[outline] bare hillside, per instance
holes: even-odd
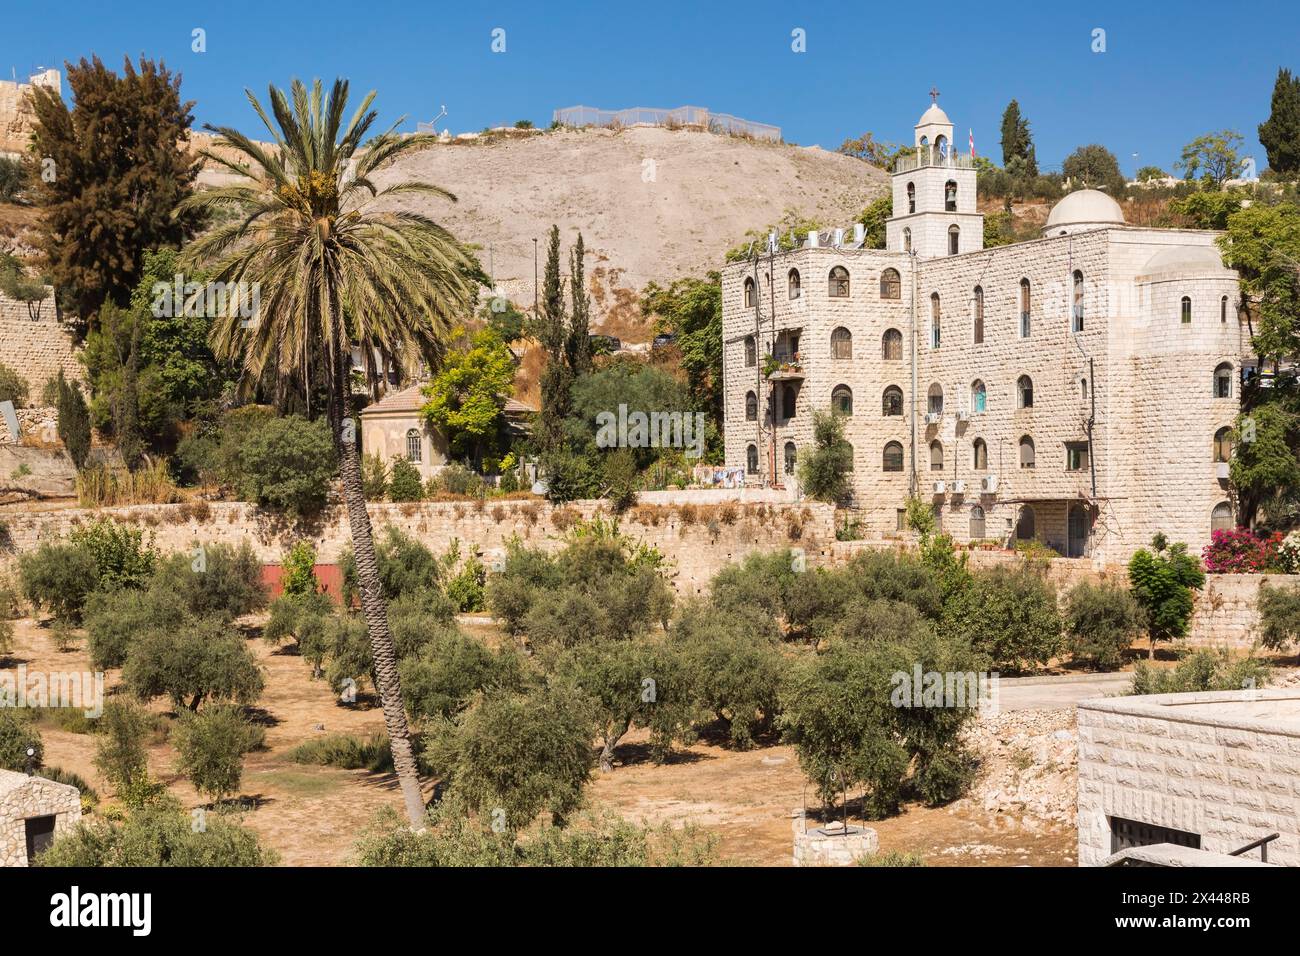
[[[546,233],[553,222],[561,227],[565,251],[580,230],[590,254],[586,265],[596,312],[616,334],[634,320],[634,297],[651,279],[663,282],[685,275],[700,275],[721,263],[723,255],[750,230],[774,223],[793,213],[829,225],[846,225],[884,190],[885,173],[858,160],[820,149],[759,142],[693,130],[638,127],[622,130],[588,129],[438,145],[402,161],[385,179],[418,179],[438,184],[459,196],[456,204],[419,199],[405,200],[406,205],[430,214],[464,240],[479,246],[483,267],[492,269],[503,292],[522,306],[533,304],[533,239],[537,237],[544,265]]]

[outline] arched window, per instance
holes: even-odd
[[[1077,270],[1073,274],[1072,326],[1072,331],[1078,333],[1084,330],[1084,281],[1082,272]]]
[[[782,417],[787,420],[794,418],[796,414],[796,401],[797,397],[794,385],[786,385],[782,391]]]
[[[930,467],[931,471],[943,471],[944,465],[944,455],[942,443],[937,440],[933,440],[929,446],[930,458]]]
[[[1186,324],[1190,324],[1192,320],[1192,303],[1191,298],[1184,295],[1181,299],[1180,313],[1181,323]]]
[[[843,327],[836,327],[831,334],[831,354],[833,359],[852,359],[852,336],[848,329]]]
[[[987,444],[982,438],[976,438],[972,445],[972,466],[973,470],[982,471],[987,470]]]
[[[759,472],[759,459],[757,447],[753,443],[747,446],[746,458],[747,466],[747,473],[751,475],[757,475]]]
[[[902,472],[904,468],[904,456],[903,447],[900,442],[892,441],[884,445],[883,456],[883,472]]]
[[[409,429],[406,434],[406,452],[407,460],[412,463],[422,463],[422,441],[420,432],[416,429]]]
[[[903,416],[903,393],[899,387],[891,385],[884,390],[882,398],[882,415],[886,417]]]
[[[903,231],[903,235],[904,251],[910,253],[912,250],[912,233],[910,227],[905,227]]]
[[[1035,467],[1035,449],[1033,440],[1030,436],[1026,435],[1020,438],[1019,445],[1019,461],[1021,469],[1031,469]]]
[[[1216,505],[1213,509],[1211,517],[1211,532],[1232,530],[1235,526],[1235,521],[1233,517],[1230,502],[1224,501]]]
[[[788,274],[788,298],[792,300],[800,298],[801,293],[801,282],[800,275],[797,269],[791,269]]]
[[[957,212],[957,193],[958,189],[956,181],[950,180],[945,183],[945,211],[950,212]]]
[[[786,442],[784,446],[784,473],[788,475],[794,475],[796,468],[797,449],[794,442]]]
[[[982,287],[976,285],[973,295],[973,344],[981,344],[984,340],[984,293]]]
[[[757,421],[757,399],[756,395],[752,390],[746,393],[745,404],[745,417],[747,421]]]
[[[1080,378],[1080,397],[1082,401],[1087,401],[1089,397],[1089,386],[1087,378]]]
[[[982,380],[977,380],[971,384],[971,408],[973,413],[982,413],[986,411],[986,387]]]
[[[1228,427],[1222,427],[1214,434],[1213,453],[1213,461],[1217,463],[1229,462],[1233,449],[1232,436],[1232,430]]]
[[[942,414],[943,410],[944,399],[942,386],[938,383],[932,383],[927,392],[927,409],[930,414]]]
[[[1033,508],[1027,504],[1021,508],[1015,531],[1017,540],[1027,541],[1035,539],[1035,514]]]
[[[982,507],[978,505],[974,505],[971,509],[970,514],[970,523],[969,536],[971,540],[979,540],[984,538],[986,533],[985,513]]]
[[[1020,327],[1020,337],[1031,337],[1031,288],[1028,278],[1022,278],[1019,285]]]
[[[1033,384],[1031,378],[1026,375],[1021,375],[1017,381],[1017,394],[1018,408],[1025,409],[1032,408],[1034,403],[1033,388]]]
[[[841,384],[836,386],[832,391],[831,402],[833,410],[845,415],[851,416],[853,412],[852,390],[846,385]]]
[[[931,347],[936,349],[940,347],[941,341],[941,314],[940,297],[938,293],[932,293],[930,298],[931,310]]]
[[[916,212],[915,195],[915,188],[914,183],[910,182],[906,186],[906,190],[908,209],[908,214],[912,214]]]
[[[836,266],[830,272],[828,282],[828,295],[832,297],[847,298],[850,294],[850,281],[848,271],[843,266]]]
[[[897,300],[901,298],[901,280],[898,271],[892,268],[888,268],[882,271],[880,278],[880,295],[881,299]]]
[[[897,361],[902,359],[902,349],[903,341],[901,331],[894,329],[887,329],[882,337],[882,355],[884,360]]]
[[[743,287],[744,289],[744,304],[746,308],[753,308],[755,305],[755,285],[752,277],[747,277],[744,281]]]
[[[1221,323],[1226,324],[1228,311],[1228,296],[1225,295],[1221,297],[1220,309],[1221,313]]]
[[[756,342],[754,336],[748,336],[744,339],[745,361],[746,367],[752,367],[756,365]]]
[[[1213,394],[1215,398],[1232,398],[1232,367],[1230,363],[1222,363],[1216,367],[1214,375],[1214,389]]]
[[[948,230],[948,255],[953,256],[959,254],[960,240],[960,228],[956,225],[951,225]]]

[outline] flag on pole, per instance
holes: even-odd
[[[973,129],[968,127],[969,137],[969,145],[970,155],[973,159],[975,156],[975,150],[973,136]]]

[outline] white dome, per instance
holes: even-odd
[[[1174,273],[1218,274],[1226,270],[1218,250],[1210,246],[1190,246],[1178,245],[1168,247],[1156,253],[1140,270],[1139,275],[1154,275]]]
[[[932,103],[922,115],[916,125],[920,126],[937,124],[944,125],[952,125],[945,112],[936,103]]]
[[[1121,207],[1115,199],[1101,191],[1090,189],[1083,189],[1069,194],[1057,203],[1050,212],[1044,228],[1044,235],[1055,235],[1067,232],[1078,231],[1082,227],[1093,228],[1109,224],[1123,225],[1125,221]]]

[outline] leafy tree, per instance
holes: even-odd
[[[1185,179],[1191,181],[1200,176],[1206,185],[1216,189],[1221,188],[1224,182],[1241,172],[1242,162],[1241,158],[1242,136],[1234,130],[1222,130],[1198,137],[1184,146],[1180,160],[1174,164],[1174,169],[1182,171]]]
[[[1059,650],[1061,643],[1061,625],[1055,590],[1043,577],[1028,569],[996,568],[974,574],[970,587],[961,593],[945,613],[947,626],[955,633],[969,640],[973,647],[989,656],[998,671],[1019,671],[1045,664]]]
[[[379,583],[386,601],[392,601],[404,595],[438,587],[440,569],[436,556],[425,545],[392,526],[386,526],[375,549]],[[346,549],[340,559],[343,576],[343,596],[345,605],[350,606],[360,593],[361,581],[357,570],[356,559],[350,548]]]
[[[674,334],[693,409],[710,413],[715,422],[720,421],[722,412],[722,310],[720,273],[710,271],[704,280],[692,277],[674,280],[666,289],[651,281],[641,293],[642,314],[655,316],[655,332]]]
[[[450,792],[473,810],[514,834],[530,824],[542,810],[549,811],[557,826],[582,804],[582,790],[589,777],[592,763],[590,714],[569,695],[548,689],[527,695],[490,694],[452,725],[445,725],[430,746],[429,760],[433,769],[450,777]]]
[[[393,456],[389,473],[388,492],[389,499],[394,502],[408,502],[419,501],[423,496],[423,487],[419,471],[415,465],[402,456]]]
[[[1122,195],[1125,180],[1115,155],[1099,143],[1077,147],[1063,162],[1062,175],[1067,179],[1090,188],[1105,190],[1114,196]]]
[[[1281,518],[1300,500],[1300,416],[1278,403],[1262,404],[1239,418],[1234,431],[1234,452],[1229,463],[1229,474],[1237,496],[1239,520],[1243,526],[1253,527],[1261,509]],[[1244,440],[1248,434],[1252,440]]]
[[[17,407],[23,407],[28,403],[29,389],[27,381],[13,369],[7,365],[0,363],[0,402],[7,401],[11,402]]]
[[[492,329],[484,329],[474,335],[468,348],[452,353],[433,380],[423,391],[427,400],[421,411],[429,422],[446,436],[453,456],[469,458],[479,467],[485,456],[497,457],[497,441],[504,419],[504,407],[512,389],[515,369],[513,356],[504,342]]]
[[[207,814],[203,827],[194,827],[192,818],[174,801],[161,801],[158,805],[134,811],[122,822],[99,818],[84,820],[69,832],[60,836],[38,859],[36,865],[48,867],[163,867],[210,868],[274,866],[280,861],[275,851],[262,847],[255,831],[241,826],[232,815],[219,813]]]
[[[626,406],[628,412],[689,414],[694,402],[687,388],[667,371],[635,362],[617,360],[577,380],[571,389],[571,413],[564,423],[568,445],[575,451],[587,455],[590,463],[603,451],[598,444],[600,437],[598,417],[604,414],[617,416],[620,404]],[[643,446],[627,449],[633,456],[639,469],[648,468],[662,453],[662,449]]]
[[[41,303],[47,298],[48,292],[43,278],[29,279],[21,262],[15,257],[6,253],[0,253],[0,292],[12,299],[25,303],[29,317],[36,321],[40,315]],[[0,179],[3,178],[3,160],[0,160]]]
[[[136,588],[146,587],[154,571],[158,554],[151,541],[146,544],[142,529],[118,523],[101,516],[89,524],[76,528],[69,533],[68,542],[70,546],[86,548],[95,562],[94,584],[95,589]]]
[[[1300,169],[1300,76],[1294,76],[1289,69],[1279,68],[1272,95],[1270,114],[1267,120],[1258,127],[1259,141],[1265,148],[1270,169],[1284,177],[1294,176]]]
[[[182,715],[173,732],[172,740],[178,753],[177,770],[189,777],[197,791],[217,802],[238,791],[242,775],[244,755],[264,744],[264,731],[249,721],[239,706],[224,704],[206,708],[200,713]]]
[[[296,542],[282,560],[282,574],[281,581],[282,593],[291,597],[314,594],[318,591],[318,583],[314,571],[317,555],[314,547],[307,539]]]
[[[2,156],[0,160],[0,202],[12,203],[16,201],[28,185],[28,173],[23,163],[18,159]]]
[[[1141,607],[1127,589],[1113,584],[1094,585],[1084,582],[1075,586],[1067,595],[1064,617],[1070,650],[1075,660],[1103,670],[1117,669],[1123,662],[1124,652],[1143,628],[1145,621]]]
[[[74,382],[68,382],[60,369],[57,411],[57,434],[64,444],[75,467],[79,470],[83,467],[89,455],[91,444],[91,427],[89,411],[78,385]]]
[[[1281,650],[1291,643],[1300,642],[1300,585],[1276,586],[1265,584],[1260,587],[1258,596],[1259,640],[1264,647],[1273,650]]]
[[[1145,612],[1147,629],[1150,638],[1149,657],[1154,657],[1155,641],[1182,637],[1186,634],[1193,609],[1193,592],[1204,586],[1205,576],[1198,558],[1188,553],[1184,543],[1170,544],[1162,534],[1156,534],[1150,549],[1139,549],[1130,560],[1128,571],[1132,594]]]
[[[267,591],[261,580],[262,562],[246,540],[237,547],[222,542],[198,545],[191,551],[177,553],[159,561],[149,584],[150,590],[176,596],[194,617],[223,617],[229,620],[267,607]]]
[[[1243,207],[1247,198],[1242,191],[1232,190],[1217,191],[1209,190],[1199,190],[1174,199],[1169,204],[1170,211],[1187,217],[1194,228],[1205,229],[1223,230],[1227,228],[1229,218]]]
[[[136,637],[130,648],[122,673],[123,683],[141,702],[167,696],[178,710],[183,707],[196,712],[203,700],[231,700],[243,704],[253,703],[265,688],[262,670],[240,634],[220,618],[205,618],[192,621],[178,631],[150,630]]]
[[[48,609],[58,620],[79,621],[88,598],[95,587],[97,572],[94,556],[84,547],[47,541],[42,543],[35,550],[19,555],[19,572],[24,594],[36,609]]]
[[[1136,172],[1135,179],[1141,183],[1146,183],[1156,180],[1162,180],[1168,178],[1168,173],[1160,167],[1152,165],[1141,166]]]
[[[1295,264],[1300,260],[1300,207],[1292,203],[1265,204],[1255,203],[1228,217],[1227,234],[1218,240],[1225,264],[1239,272],[1245,300],[1250,303],[1252,345],[1263,361],[1276,363],[1300,351],[1300,279]]]
[[[336,470],[335,448],[326,423],[320,420],[308,421],[297,416],[269,419],[245,439],[239,452],[240,473],[236,481],[240,496],[261,506],[299,516],[317,513],[324,507],[330,481]]]
[[[517,652],[509,648],[494,652],[481,641],[467,635],[452,627],[444,627],[415,654],[404,657],[400,663],[403,690],[409,715],[417,722],[440,718],[454,718],[465,710],[480,692],[504,691],[517,692],[525,690],[526,681],[523,660]]]
[[[187,610],[181,596],[167,590],[152,588],[146,591],[135,589],[120,589],[109,591],[97,591],[89,595],[85,605],[84,619],[88,637],[88,648],[95,668],[104,669],[122,666],[127,660],[136,639],[142,634],[151,630],[174,631],[189,625]]]
[[[313,679],[322,676],[324,659],[328,650],[328,634],[333,617],[333,605],[328,595],[320,592],[283,594],[271,603],[269,619],[262,632],[263,639],[274,646],[290,638],[295,641],[299,653],[313,666]]]
[[[108,300],[124,306],[139,275],[145,250],[162,246],[176,247],[192,234],[202,219],[192,208],[176,214],[176,205],[190,194],[202,161],[184,149],[192,119],[191,104],[180,99],[180,77],[142,56],[137,67],[127,58],[121,75],[113,73],[96,57],[66,67],[74,105],[70,111],[57,91],[36,86],[31,93],[36,122],[31,149],[36,200],[43,210],[38,242],[54,286],[67,292],[74,311],[87,320]]]
[[[892,195],[887,193],[873,201],[862,213],[857,220],[865,226],[864,248],[873,249],[884,249],[886,245],[886,222],[893,214]]]
[[[1037,176],[1038,172],[1034,148],[1029,123],[1021,114],[1018,102],[1013,98],[1004,111],[1001,124],[1001,143],[1003,158],[1003,165],[1010,171],[1013,160],[1018,160],[1023,164],[1022,168],[1025,174],[1031,177]]]
[[[247,325],[233,316],[217,319],[212,338],[217,358],[239,364],[250,382],[271,380],[284,392],[316,375],[328,397],[327,416],[334,436],[361,588],[360,593],[389,740],[411,825],[424,826],[424,803],[402,697],[363,488],[351,390],[351,357],[354,346],[364,355],[423,356],[434,362],[456,317],[468,314],[482,271],[462,244],[428,217],[393,209],[386,198],[396,193],[455,198],[432,184],[399,180],[379,190],[374,176],[403,156],[430,145],[432,136],[398,136],[394,126],[374,136],[373,92],[347,120],[348,83],[339,79],[326,96],[319,81],[310,90],[295,80],[290,94],[270,89],[275,124],[255,100],[253,106],[279,148],[267,151],[233,128],[218,129],[222,143],[239,153],[242,163],[214,155],[209,159],[245,178],[238,186],[194,196],[193,205],[236,213],[189,248],[194,261],[216,260],[212,278],[222,282],[240,278],[276,291],[261,303],[257,322]]]
[[[837,151],[845,155],[853,156],[881,169],[890,170],[901,148],[899,144],[876,139],[873,133],[869,131],[858,137],[844,140]]]
[[[111,701],[106,704],[97,726],[99,736],[94,761],[96,767],[109,781],[120,795],[131,793],[148,779],[148,770],[146,741],[152,729],[151,716],[145,709],[129,702]]]
[[[816,410],[813,417],[814,448],[800,457],[798,464],[798,474],[805,493],[818,501],[841,502],[851,497],[851,486],[848,474],[852,467],[852,448],[844,438],[844,425],[842,417],[836,412]]]
[[[27,771],[29,758],[27,752],[30,748],[35,753],[30,757],[32,769],[40,769],[43,764],[43,745],[39,731],[29,723],[25,715],[12,706],[0,707],[0,769],[23,773]]]

